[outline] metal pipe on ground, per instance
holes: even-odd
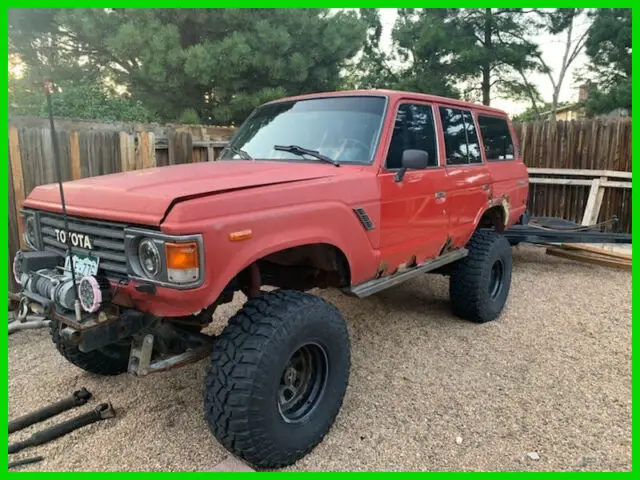
[[[8,469],[16,468],[16,467],[37,463],[44,460],[44,457],[40,456],[35,456],[37,457],[32,457],[9,462],[8,467]]]
[[[78,429],[101,420],[115,417],[115,412],[109,403],[100,404],[96,409],[51,427],[35,433],[30,437],[23,441],[8,445],[8,454],[16,453],[26,448],[34,446],[42,445]]]
[[[29,426],[40,422],[73,408],[86,404],[93,395],[85,388],[75,391],[72,395],[54,403],[15,419],[9,422],[8,427],[8,433],[10,434],[23,429]]]
[[[16,332],[24,330],[34,329],[45,328],[49,326],[51,322],[50,320],[34,320],[32,321],[23,321],[25,322],[16,321],[9,323],[8,328],[8,334],[10,335]]]

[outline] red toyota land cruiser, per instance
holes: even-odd
[[[328,432],[342,404],[350,372],[350,346],[347,326],[338,309],[322,298],[305,292],[313,288],[337,288],[349,295],[364,297],[428,272],[449,275],[452,313],[475,323],[496,320],[505,305],[511,282],[511,247],[500,232],[517,222],[526,209],[528,179],[511,123],[504,112],[484,106],[422,94],[381,90],[333,92],[282,99],[260,106],[243,122],[217,162],[179,165],[89,178],[64,183],[65,215],[58,184],[37,187],[26,200],[22,214],[27,249],[17,253],[13,266],[22,296],[21,308],[45,314],[52,321],[51,336],[58,350],[70,363],[95,374],[112,375],[128,372],[139,376],[172,368],[210,355],[204,398],[205,417],[214,435],[229,451],[257,467],[273,468],[291,464],[311,451]],[[217,338],[201,334],[218,305],[231,301],[235,292],[242,292],[248,300]]]

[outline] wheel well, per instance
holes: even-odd
[[[240,290],[249,297],[257,296],[261,286],[272,286],[277,288],[304,291],[314,288],[345,287],[349,286],[351,282],[351,277],[349,264],[345,254],[338,248],[330,244],[318,243],[297,246],[271,253],[259,259],[248,266],[235,277],[225,290],[227,294]]]
[[[489,228],[494,228],[497,232],[502,233],[505,227],[505,212],[502,206],[493,206],[485,211],[480,220],[478,224],[478,229]]]

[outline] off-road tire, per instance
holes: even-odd
[[[330,430],[341,407],[348,383],[350,367],[350,343],[346,324],[338,309],[326,301],[310,294],[296,291],[278,290],[249,300],[242,309],[232,318],[215,343],[205,381],[204,403],[205,417],[214,436],[230,452],[257,468],[280,468],[294,463],[312,451]],[[287,422],[279,398],[284,369],[294,351],[311,342],[325,350],[327,363],[324,377],[324,387],[310,412],[295,423]]]
[[[450,278],[450,293],[451,307],[454,314],[460,318],[478,323],[483,323],[497,319],[503,310],[509,293],[512,273],[512,252],[510,244],[502,234],[489,230],[480,230],[475,232],[467,246],[469,250],[469,255],[456,263],[453,267]],[[499,262],[502,266],[501,283],[500,290],[492,297],[492,270]]]
[[[67,360],[74,365],[87,372],[103,376],[114,376],[127,372],[130,351],[130,347],[122,345],[111,345],[86,353],[79,350],[78,347],[67,342],[62,338],[59,332],[59,321],[52,320],[50,326],[50,334],[52,340],[60,354]]]

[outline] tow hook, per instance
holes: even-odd
[[[8,445],[8,454],[16,453],[26,448],[44,444],[80,428],[99,421],[115,417],[115,412],[110,403],[103,403],[93,410],[51,427],[35,433],[30,437],[23,441]]]

